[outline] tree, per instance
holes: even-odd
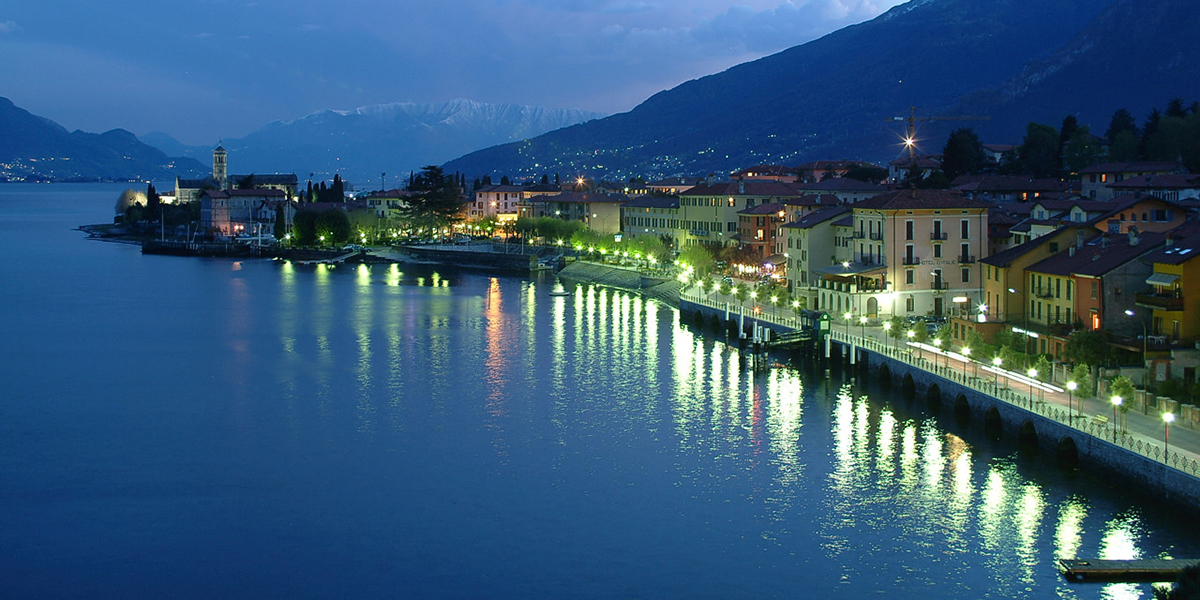
[[[314,245],[317,240],[316,235],[316,223],[318,214],[315,210],[307,209],[297,211],[293,218],[293,234],[296,245],[307,246]]]
[[[500,181],[500,185],[511,185],[511,182],[507,175],[503,176],[502,176]]]
[[[1112,396],[1122,398],[1122,403],[1118,405],[1118,409],[1123,416],[1131,409],[1136,390],[1134,384],[1128,377],[1122,376],[1117,376],[1113,380],[1110,386]]]
[[[879,183],[888,178],[888,171],[884,168],[871,165],[854,165],[843,176],[844,178],[873,183]]]
[[[352,231],[347,213],[339,207],[319,213],[315,224],[317,237],[323,244],[338,245],[344,243],[349,240]]]
[[[273,233],[274,237],[278,240],[282,240],[286,235],[286,218],[284,205],[281,203],[276,205],[275,212],[275,219]]]
[[[422,168],[421,173],[415,177],[410,185],[410,189],[421,193],[409,198],[404,214],[416,227],[436,229],[447,226],[459,220],[462,206],[459,200],[459,189],[451,179],[445,175],[441,167],[429,165]]]
[[[1038,372],[1037,379],[1044,382],[1052,381],[1053,367],[1051,363],[1045,355],[1039,355],[1039,356],[1033,367]]]
[[[1060,147],[1065,145],[1066,143],[1076,131],[1078,127],[1077,118],[1073,115],[1068,115],[1063,120],[1059,133],[1059,139]]]
[[[934,170],[926,177],[916,182],[917,189],[948,189],[950,186],[950,180],[944,172],[940,170]]]
[[[919,319],[912,325],[912,331],[914,331],[913,341],[920,343],[923,343],[928,340],[928,329],[924,320],[925,319]]]
[[[146,211],[147,215],[150,219],[154,219],[160,217],[161,198],[157,193],[153,183],[149,183],[146,192]]]
[[[1121,108],[1114,112],[1113,116],[1111,117],[1109,126],[1104,136],[1110,144],[1115,144],[1118,135],[1124,132],[1132,133],[1135,138],[1140,136],[1134,117],[1127,109]]]
[[[981,172],[985,161],[985,155],[983,145],[976,133],[970,128],[960,128],[953,131],[950,135],[943,150],[942,170],[948,180],[952,181],[959,176],[967,174],[973,174]]]
[[[254,174],[249,174],[239,179],[236,185],[237,189],[243,190],[254,189],[255,185],[255,178]]]
[[[1074,380],[1078,387],[1077,394],[1082,398],[1086,398],[1094,396],[1094,392],[1093,383],[1088,365],[1084,363],[1077,363],[1072,370],[1070,380]]]
[[[1112,351],[1110,346],[1111,334],[1104,330],[1096,330],[1094,331],[1077,331],[1069,336],[1063,350],[1063,356],[1072,362],[1093,365],[1107,364],[1110,360]]]
[[[888,336],[897,341],[907,336],[904,326],[905,322],[904,319],[898,316],[893,316],[889,321],[891,324],[887,331]]]
[[[1084,125],[1076,128],[1064,145],[1063,156],[1063,161],[1069,173],[1076,173],[1094,163],[1101,156],[1102,148],[1097,144],[1088,127]]]
[[[1025,172],[1034,176],[1045,178],[1057,175],[1060,171],[1059,156],[1060,149],[1059,142],[1059,132],[1051,126],[1031,122],[1027,126],[1026,133],[1022,143],[1018,150],[1018,157],[1022,167]]]
[[[691,266],[694,273],[698,276],[702,276],[710,273],[713,269],[715,262],[712,254],[705,246],[699,245],[685,247],[680,253],[678,257],[679,262],[684,265]]]

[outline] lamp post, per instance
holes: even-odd
[[[941,349],[941,346],[942,342],[940,338],[935,338],[933,341],[934,345],[940,353]],[[935,359],[934,363],[936,368],[937,357],[935,354]]]
[[[999,371],[1003,362],[1001,356],[995,356],[992,360],[992,364],[996,370],[995,377],[995,381],[996,391],[998,395],[999,382],[998,384]]]
[[[889,345],[892,345],[890,341],[891,336],[890,335],[890,331],[892,327],[892,321],[886,321],[883,323],[883,327],[887,340],[884,341],[889,341]]]
[[[848,338],[849,332],[849,327],[852,314],[848,311],[843,314],[846,326],[846,333]]]
[[[1024,345],[1024,354],[1026,355],[1026,359],[1028,358],[1029,322],[1029,310],[1023,305],[1023,294],[1011,287],[1007,289],[1008,293],[1022,296],[1022,311],[1024,315],[1024,325],[1026,343]]]
[[[868,319],[865,315],[859,316],[860,328],[860,335],[865,339],[865,325]]]
[[[1030,398],[1031,404],[1033,401],[1032,393],[1033,387],[1033,380],[1037,377],[1038,373],[1037,368],[1030,368],[1027,372],[1027,374],[1030,378]]]
[[[911,343],[915,340],[915,330],[909,329],[906,333],[906,337],[908,338],[908,342]],[[911,347],[908,348],[910,354],[911,356]]]
[[[1117,437],[1117,413],[1118,407],[1122,404],[1123,400],[1120,396],[1112,396],[1111,401],[1113,408],[1113,439],[1115,444]]]
[[[977,378],[977,364],[970,359],[971,349],[968,347],[964,347],[962,350],[962,354],[970,361],[973,367],[973,376]]]
[[[1175,415],[1170,412],[1162,413],[1162,417],[1165,426],[1164,449],[1164,463],[1167,463],[1167,454],[1169,450],[1169,425],[1175,420]]]
[[[1077,389],[1078,385],[1075,381],[1069,381],[1065,384],[1068,390],[1069,398],[1068,407],[1068,411],[1069,419],[1072,415],[1072,404],[1073,392]]]
[[[1148,385],[1147,370],[1148,331],[1147,330],[1146,322],[1142,319],[1143,335],[1142,337],[1143,343],[1142,364],[1143,363],[1142,375],[1143,393],[1147,392]],[[1123,312],[1130,317],[1135,317],[1135,311],[1127,309]],[[1148,414],[1148,395],[1147,399],[1143,401],[1144,407],[1144,414]],[[1172,413],[1163,413],[1167,415]]]

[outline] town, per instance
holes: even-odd
[[[911,120],[901,155],[884,167],[857,160],[818,160],[795,166],[755,164],[732,173],[618,182],[546,175],[526,181],[474,179],[431,166],[411,175],[407,188],[353,193],[343,180],[301,184],[296,174],[229,175],[227,153],[220,145],[213,151],[212,176],[201,180],[176,179],[174,190],[127,200],[118,218],[165,235],[169,224],[175,237],[359,251],[369,246],[453,242],[489,252],[499,240],[504,251],[554,246],[582,258],[639,265],[658,274],[670,268],[681,284],[755,306],[819,312],[897,338],[904,335],[972,348],[977,359],[1036,368],[1044,382],[1084,379],[1099,385],[1097,367],[1112,368],[1102,385],[1138,384],[1148,404],[1167,398],[1173,405],[1190,402],[1198,391],[1200,321],[1185,301],[1200,293],[1200,183],[1177,146],[1163,145],[1160,133],[1200,119],[1196,109],[1176,100],[1139,130],[1127,112],[1118,110],[1103,138],[1067,117],[1061,129],[1030,123],[1022,145],[985,144],[968,127],[953,131],[940,155],[917,152]],[[1200,414],[1185,405],[1184,425],[1200,425]]]

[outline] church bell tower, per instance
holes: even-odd
[[[227,185],[227,154],[225,149],[219,144],[217,148],[213,151],[213,161],[212,174],[213,178],[221,189],[226,189]]]

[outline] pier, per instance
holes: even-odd
[[[1184,569],[1200,565],[1200,559],[1147,559],[1125,560],[1079,559],[1059,559],[1060,569],[1066,580],[1074,582],[1171,582],[1176,581]]]

